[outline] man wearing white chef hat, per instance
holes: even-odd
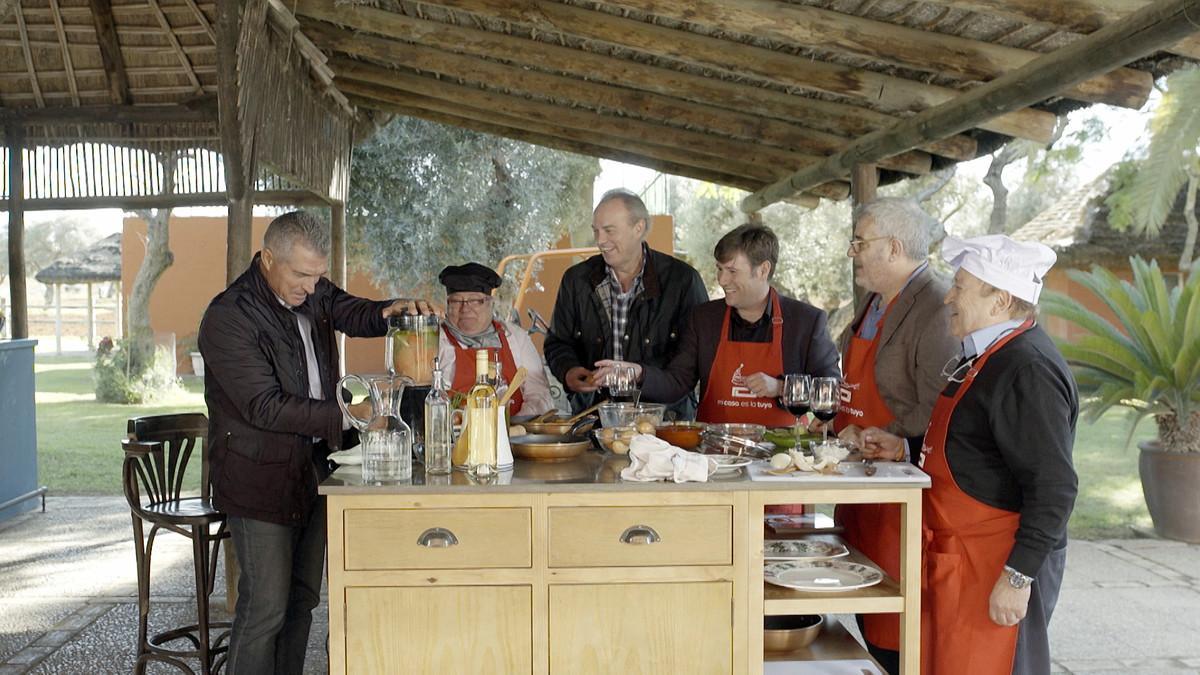
[[[1053,251],[1042,244],[1016,241],[1001,234],[966,239],[946,237],[942,257],[957,270],[945,301],[951,312],[951,332],[962,341],[962,354],[946,366],[947,385],[936,403],[920,454],[920,465],[932,478],[932,487],[924,495],[925,577],[923,586],[922,673],[928,674],[1049,673],[1048,622],[1057,598],[1065,562],[1066,528],[1078,489],[1071,457],[1078,406],[1076,387],[1065,360],[1036,321],[1036,305],[1046,274],[1057,259]],[[904,440],[878,429],[863,431],[864,444],[897,449]]]

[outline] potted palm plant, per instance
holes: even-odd
[[[1129,439],[1140,422],[1150,416],[1158,426],[1157,440],[1140,444],[1139,472],[1146,502],[1157,532],[1163,537],[1200,543],[1200,434],[1200,275],[1194,274],[1170,290],[1157,263],[1132,258],[1133,282],[1121,280],[1108,270],[1094,265],[1090,272],[1072,270],[1068,276],[1096,296],[1116,317],[1111,322],[1059,293],[1047,293],[1041,305],[1046,313],[1066,319],[1090,333],[1075,342],[1059,341],[1060,350],[1073,367],[1083,400],[1085,420],[1093,422],[1113,406],[1124,406],[1136,411]]]

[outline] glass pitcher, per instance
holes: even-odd
[[[338,396],[338,402],[343,412],[360,433],[363,459],[362,470],[364,483],[379,483],[411,480],[412,467],[412,431],[400,416],[401,402],[405,388],[413,383],[411,378],[389,374],[360,376],[349,374],[339,380],[338,391],[349,382],[356,382],[367,391],[372,411],[370,419],[360,418],[351,413],[342,397]]]
[[[438,355],[440,319],[435,315],[399,314],[388,318],[389,328],[386,339],[385,369],[399,376],[409,377],[414,386],[426,386],[432,383],[433,360]]]

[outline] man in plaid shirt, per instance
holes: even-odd
[[[593,234],[600,253],[568,269],[564,274],[555,305],[550,333],[545,342],[544,352],[552,373],[565,385],[574,410],[590,406],[595,393],[603,383],[592,380],[596,361],[608,359],[634,361],[665,365],[675,353],[682,327],[691,308],[709,299],[699,274],[688,264],[669,255],[651,249],[644,243],[651,223],[648,212],[640,197],[625,190],[614,190],[603,195],[593,214]],[[686,418],[694,415],[694,392],[675,403],[676,411]]]

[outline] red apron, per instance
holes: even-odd
[[[933,411],[921,451],[920,466],[931,478],[931,487],[923,497],[924,566],[922,608],[922,674],[927,675],[959,675],[963,673],[1007,675],[1012,671],[1019,626],[1003,627],[992,622],[989,616],[990,595],[1012,549],[1021,514],[986,505],[960,490],[946,459],[946,440],[949,423],[955,408],[991,355],[1033,325],[1030,321],[990,346],[972,365],[953,397],[940,395]]]
[[[463,348],[450,331],[442,329],[455,352],[455,373],[450,389],[457,392],[468,392],[474,384],[476,377],[473,367],[476,349]],[[517,369],[505,332],[504,326],[496,321],[492,322],[501,342],[500,353],[502,374],[507,382],[512,382]],[[523,402],[522,391],[518,389],[511,399],[509,405],[509,415],[519,415]],[[489,347],[490,359],[496,349]]]
[[[859,337],[858,331],[852,336],[843,358],[843,375],[839,412],[833,423],[837,432],[853,423],[864,429],[870,427],[886,428],[895,418],[878,390],[875,374],[876,357],[883,325],[892,303],[888,307],[878,321],[874,338],[869,340]],[[893,578],[899,578],[900,564],[900,506],[896,504],[843,504],[835,507],[835,520],[845,528],[844,538]],[[899,649],[899,616],[894,614],[863,614],[866,639],[875,646],[895,651]]]
[[[756,423],[771,427],[795,425],[795,417],[777,405],[775,399],[755,396],[744,384],[743,375],[761,372],[778,377],[783,373],[782,340],[783,321],[782,312],[776,291],[771,289],[773,338],[770,343],[731,342],[728,338],[732,308],[727,306],[720,333],[720,338],[696,418],[705,423]]]

